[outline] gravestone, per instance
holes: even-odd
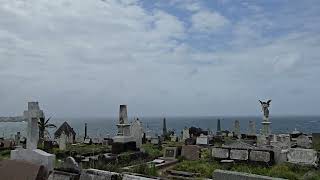
[[[212,148],[212,156],[215,158],[221,159],[225,159],[229,158],[229,149],[225,148]]]
[[[176,147],[166,147],[164,151],[164,158],[173,159],[175,159],[177,156],[177,152],[178,148]]]
[[[317,153],[315,150],[311,149],[294,148],[290,148],[288,151],[287,158],[288,158],[288,162],[296,164],[308,165],[312,165],[316,166],[317,164]]]
[[[296,140],[297,145],[298,147],[307,148],[311,148],[311,144],[310,140],[307,135],[301,134],[303,135],[298,136]]]
[[[47,169],[43,166],[23,161],[11,160],[1,160],[0,163],[0,179],[5,180],[42,180],[47,179],[48,175],[48,173]]]
[[[45,166],[48,170],[49,171],[53,171],[55,160],[55,155],[51,154],[48,153],[37,148],[38,141],[39,137],[38,124],[38,119],[40,118],[44,118],[44,114],[42,110],[40,110],[39,103],[37,102],[28,102],[28,110],[24,112],[24,117],[28,119],[27,134],[27,149],[19,148],[16,149],[11,151],[10,158],[12,160],[21,160],[36,164]]]
[[[271,160],[271,156],[270,152],[266,151],[259,151],[253,150],[250,152],[249,159],[250,157],[250,161],[263,162],[270,162]]]
[[[112,152],[113,153],[118,154],[122,152],[127,152],[125,151],[131,150],[135,151],[136,149],[136,143],[134,138],[131,134],[130,130],[131,130],[129,122],[128,124],[127,109],[127,105],[120,105],[119,116],[118,124],[117,125],[118,131],[117,135],[113,137]]]
[[[256,125],[255,121],[250,120],[249,123],[249,129],[248,134],[251,135],[256,135]]]
[[[203,134],[201,134],[198,138],[197,136],[196,143],[198,145],[208,145],[209,144],[209,140],[208,136],[207,136]]]
[[[66,145],[67,137],[65,133],[63,131],[59,138],[59,149],[62,150],[66,150]]]
[[[240,124],[239,120],[236,120],[234,123],[234,136],[239,137],[240,135]]]
[[[37,149],[38,139],[39,141],[39,135],[38,122],[39,118],[44,118],[44,114],[42,110],[40,110],[39,103],[37,102],[28,102],[28,110],[26,111],[24,111],[24,116],[27,120],[28,118],[27,133],[27,149]]]
[[[182,140],[184,141],[189,138],[190,138],[189,128],[188,130],[188,128],[184,128],[182,132]]]
[[[140,123],[139,119],[136,119],[136,121],[135,119],[133,123],[132,121],[131,128],[131,134],[133,137],[136,143],[136,147],[140,149],[142,145],[142,142],[143,130],[141,122]]]
[[[183,157],[187,160],[199,160],[200,156],[200,147],[196,145],[184,145],[186,146],[182,146],[181,155]]]
[[[69,172],[78,173],[80,173],[81,170],[78,164],[73,157],[69,156],[69,158],[68,156],[62,165],[61,169],[60,167],[59,169]]]
[[[248,160],[249,156],[248,150],[243,150],[231,149],[230,152],[230,159],[237,160]]]
[[[113,172],[106,171],[95,169],[83,169],[81,173],[80,180],[115,180],[120,179],[120,174]]]

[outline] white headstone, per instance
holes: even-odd
[[[209,140],[208,136],[201,134],[198,138],[197,136],[196,143],[196,144],[201,145],[208,145],[209,144]]]
[[[139,148],[141,148],[142,144],[143,130],[143,128],[141,123],[138,118],[137,120],[136,118],[136,120],[132,122],[131,127],[131,134],[133,137],[136,143],[136,147]]]
[[[27,149],[34,150],[32,149],[37,149],[37,146],[39,138],[38,121],[38,119],[36,118],[32,118],[28,120],[27,133],[27,143],[26,145]]]
[[[188,128],[184,128],[182,132],[182,140],[184,140],[190,138],[189,128],[188,130]]]
[[[59,143],[59,149],[62,150],[66,150],[66,145],[67,137],[65,133],[63,131],[61,135],[60,134]]]

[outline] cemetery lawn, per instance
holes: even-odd
[[[213,160],[209,161],[204,160],[192,161],[183,160],[179,163],[173,168],[174,170],[190,172],[196,173],[200,173],[202,178],[212,178],[213,171],[216,169],[230,170],[232,171],[243,172],[261,175],[282,178],[286,178],[290,180],[298,180],[303,179],[303,177],[308,171],[310,175],[308,180],[315,180],[320,179],[320,172],[319,172],[312,168],[301,166],[289,164],[282,164],[276,165],[269,167],[258,165],[252,165],[243,163],[237,164],[230,166],[224,166]]]
[[[81,155],[98,154],[107,153],[105,152],[110,152],[110,148],[107,146],[102,145],[98,145],[90,144],[92,145],[81,144],[78,144],[74,145],[68,145],[67,147],[67,151],[77,153],[75,154]]]
[[[163,155],[163,152],[156,147],[154,146],[156,145],[148,144],[143,144],[142,147],[148,155],[152,158],[157,158]]]

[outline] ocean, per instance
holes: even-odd
[[[262,117],[249,116],[247,117],[243,116],[221,117],[209,116],[211,117],[166,117],[168,129],[175,130],[176,134],[180,134],[182,129],[185,127],[199,127],[205,130],[210,130],[214,132],[216,131],[217,119],[221,119],[221,124],[222,130],[233,130],[233,122],[239,119],[241,132],[245,134],[248,130],[248,123],[250,119],[256,122],[257,134],[261,128]],[[50,121],[58,127],[66,120],[80,137],[84,135],[84,123],[88,123],[88,135],[91,137],[111,137],[115,135],[117,131],[116,125],[119,119],[115,118],[60,118],[54,119],[54,118]],[[274,116],[269,118],[272,123],[272,133],[289,133],[296,129],[302,132],[307,133],[320,132],[320,116]],[[20,131],[24,137],[26,134],[27,122],[0,122],[0,136],[9,137],[13,138],[16,132]],[[143,117],[139,120],[143,123],[144,130],[152,134],[162,134],[162,127],[163,117]],[[56,129],[50,129],[51,137],[53,134]]]

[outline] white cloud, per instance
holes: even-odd
[[[255,114],[257,97],[276,97],[278,102],[283,102],[293,97],[289,92],[300,92],[294,95],[300,102],[304,102],[312,96],[317,99],[318,86],[315,82],[319,76],[319,34],[315,32],[301,31],[288,32],[275,36],[265,33],[276,27],[282,28],[281,24],[268,16],[248,16],[237,19],[227,19],[221,11],[192,5],[186,11],[191,17],[183,17],[161,8],[144,9],[139,1],[62,0],[52,1],[20,0],[0,0],[0,99],[0,115],[6,115],[10,113],[15,114],[23,111],[26,101],[38,100],[50,114],[57,116],[107,116],[116,115],[118,104],[125,103],[129,105],[130,111],[142,115],[157,115],[161,113],[186,115],[241,114]],[[310,112],[313,108],[295,109],[299,112]],[[200,41],[194,36],[205,36]],[[215,48],[221,42],[227,45]],[[297,85],[308,88],[301,91]],[[280,107],[278,112],[286,112]],[[308,23],[308,28],[315,27]],[[244,104],[240,109],[238,104]]]
[[[216,31],[219,30],[225,26],[229,24],[229,20],[225,17],[221,15],[217,12],[204,11],[200,11],[192,15],[191,20],[192,24],[192,28],[194,31],[198,31],[207,33],[211,33]]]

